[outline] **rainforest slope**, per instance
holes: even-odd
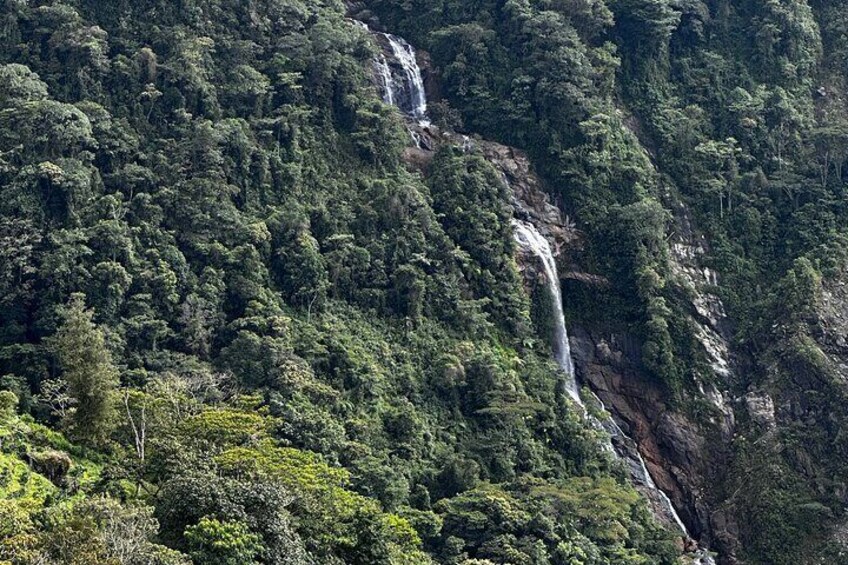
[[[0,425],[0,561],[6,563],[117,564],[475,563],[475,558],[514,563],[670,563],[679,555],[674,534],[660,527],[571,405],[544,340],[537,337],[515,263],[508,189],[481,155],[440,152],[427,179],[408,171],[400,157],[409,140],[400,115],[382,103],[368,76],[376,47],[368,34],[349,20],[342,2],[284,0],[92,1],[7,1],[0,16]]]
[[[402,157],[410,141],[399,113],[382,103],[368,74],[377,46],[347,15],[400,35],[430,54],[438,95],[430,108],[435,124],[525,149],[559,205],[584,233],[583,268],[613,283],[602,288],[568,287],[568,322],[622,328],[638,340],[642,370],[670,404],[698,419],[703,382],[755,404],[739,399],[730,464],[708,496],[740,525],[733,558],[756,564],[838,562],[848,456],[843,326],[846,226],[843,164],[848,155],[848,111],[844,108],[847,6],[840,0],[606,0],[406,0],[371,0],[348,5],[332,0],[120,0],[3,0],[0,26],[0,562],[84,564],[413,563],[613,564],[676,563],[675,534],[660,527],[568,399],[515,264],[509,189],[481,154],[442,148],[424,175],[409,170]],[[675,281],[668,244],[678,203],[686,205],[711,243],[707,259],[733,325],[734,372],[726,378],[715,375],[687,318],[687,292]]]

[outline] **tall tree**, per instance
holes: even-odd
[[[54,349],[70,394],[76,405],[67,415],[66,422],[73,435],[88,443],[101,443],[106,440],[114,425],[116,415],[115,394],[118,383],[118,373],[105,342],[104,334],[93,322],[93,311],[85,308],[84,295],[75,293],[66,307],[61,308],[62,324],[53,339]]]

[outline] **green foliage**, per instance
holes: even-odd
[[[468,253],[478,268],[468,273],[476,295],[486,297],[490,303],[486,308],[500,324],[515,331],[523,328],[519,325],[524,305],[522,296],[516,292],[519,282],[514,262],[511,220],[513,212],[509,204],[509,189],[491,165],[480,155],[467,155],[445,146],[434,157],[427,180],[434,203],[434,211],[438,214],[447,234]]]
[[[741,439],[736,463],[739,467],[736,477],[748,476],[744,488],[739,488],[734,503],[744,519],[762,521],[755,533],[747,529],[749,537],[743,540],[748,552],[765,562],[780,564],[796,563],[823,547],[821,523],[831,522],[834,518],[832,510],[819,502],[800,476],[774,451],[774,445],[753,445]]]
[[[4,423],[10,420],[14,416],[16,408],[18,404],[18,397],[11,391],[3,390],[5,391],[0,391],[0,417]]]
[[[77,563],[186,565],[187,557],[153,542],[159,528],[151,507],[138,503],[123,505],[113,498],[96,495],[92,490],[96,481],[90,476],[98,471],[95,464],[79,457],[80,450],[53,432],[12,414],[0,424],[0,547],[0,558],[12,563]],[[66,449],[77,455],[72,459],[67,453],[56,448]]]
[[[491,485],[484,485],[438,504],[436,509],[443,517],[442,536],[455,541],[447,545],[458,553],[445,555],[449,562],[460,562],[466,556],[497,562],[504,559],[519,563],[534,563],[544,554],[549,563],[566,565],[580,559],[587,563],[644,563],[644,557],[630,545],[642,536],[657,536],[662,549],[655,554],[658,563],[674,563],[676,559],[674,547],[658,532],[645,532],[635,525],[633,512],[638,505],[638,494],[609,480],[594,481],[582,478],[558,485],[539,480],[522,481],[510,486],[508,491]],[[539,542],[531,543],[528,533],[532,531],[545,532]]]
[[[341,1],[205,0],[118,2],[6,2],[0,31],[0,374],[18,374],[16,394],[39,422],[1,412],[2,465],[10,470],[0,502],[2,560],[51,563],[184,563],[188,553],[199,563],[402,565],[486,559],[513,563],[670,563],[669,543],[631,490],[612,480],[611,464],[560,388],[560,375],[533,333],[513,254],[509,187],[479,153],[444,148],[421,175],[407,169],[403,156],[409,139],[397,114],[380,102],[367,74],[375,50],[369,35],[347,20]],[[616,283],[608,303],[646,342],[650,369],[671,388],[680,389],[690,354],[666,264],[666,224],[659,176],[613,104],[620,61],[610,40],[648,25],[641,62],[672,51],[663,47],[677,14],[664,2],[445,2],[367,2],[368,7],[432,53],[446,99],[435,105],[441,119],[523,147],[587,234],[586,261]],[[773,152],[788,155],[800,146],[793,130],[808,116],[797,105],[798,89],[757,94],[736,110],[783,134]],[[780,112],[756,114],[765,96],[780,98]],[[45,425],[61,419],[80,447]],[[797,30],[811,29],[799,8]],[[816,236],[798,229],[799,246]],[[39,393],[37,406],[27,400],[26,388]],[[720,172],[736,180],[731,162]]]
[[[195,563],[204,564],[238,565],[249,565],[259,563],[255,559],[262,550],[260,537],[251,533],[245,524],[238,522],[223,522],[205,517],[196,525],[186,528],[185,536],[191,550],[191,555]]]
[[[51,514],[45,542],[45,553],[55,562],[77,564],[87,563],[98,564],[124,563],[128,565],[154,564],[159,565],[186,565],[189,561],[185,556],[152,542],[151,538],[156,534],[158,525],[152,514],[152,508],[144,506],[123,506],[115,500],[103,497],[90,499],[76,505],[69,511],[60,510]]]
[[[102,331],[93,324],[93,311],[85,309],[83,296],[75,295],[63,313],[63,320],[53,340],[53,345],[67,385],[69,395],[74,402],[74,407],[67,417],[67,424],[72,435],[90,443],[102,443],[108,436],[116,419],[115,400],[115,389],[118,383],[117,371],[113,365]]]
[[[236,521],[250,528],[250,536],[258,536],[261,543],[260,561],[271,563],[308,563],[308,554],[303,542],[295,531],[288,508],[292,500],[291,495],[277,483],[221,476],[215,468],[201,458],[195,456],[173,462],[169,467],[169,476],[164,482],[156,500],[156,515],[162,525],[162,537],[170,544],[188,550],[187,541],[183,535],[188,528],[199,523],[205,518],[225,522]]]
[[[776,306],[782,307],[787,315],[787,322],[808,318],[814,315],[814,310],[821,296],[821,276],[809,260],[804,257],[797,259],[793,267],[777,285],[776,294]]]
[[[201,440],[224,446],[245,444],[264,436],[270,426],[266,418],[256,413],[226,410],[207,410],[184,421],[182,427],[185,434],[193,439]]]

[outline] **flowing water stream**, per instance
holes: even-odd
[[[393,70],[387,63],[390,72],[384,85],[386,101],[397,106],[412,118],[420,122],[427,120],[427,104],[422,73],[417,61],[415,49],[403,39],[387,33],[382,34],[390,46],[393,54],[392,60],[397,63],[397,68]]]
[[[373,67],[381,95],[385,103],[397,107],[409,118],[422,125],[428,124],[427,109],[427,101],[423,77],[415,49],[402,38],[388,33],[372,31],[364,22],[355,22],[373,35],[382,51],[374,58]]]
[[[551,297],[553,307],[554,339],[552,346],[556,362],[566,375],[566,387],[570,396],[582,407],[582,401],[580,397],[564,317],[563,304],[556,263],[549,243],[532,224],[519,220],[513,220],[513,226],[516,240],[521,248],[526,249],[540,260],[544,268],[547,284]]]

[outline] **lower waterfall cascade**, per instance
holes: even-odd
[[[519,246],[536,257],[544,267],[546,281],[553,303],[555,338],[552,347],[557,363],[566,375],[566,387],[571,397],[583,409],[587,418],[591,418],[586,411],[580,396],[564,316],[561,287],[555,259],[550,244],[532,223],[514,219],[513,224],[515,239]],[[611,437],[607,447],[611,453],[628,464],[629,473],[634,483],[641,486],[655,495],[663,515],[678,527],[687,539],[693,539],[668,496],[656,485],[635,443],[610,416],[599,423]],[[693,559],[694,565],[714,565],[715,562],[706,549],[699,549]],[[593,394],[594,399],[603,407],[601,400]]]
[[[557,269],[551,246],[547,240],[531,223],[519,220],[513,220],[516,242],[523,248],[528,250],[540,260],[544,268],[554,310],[554,317],[555,339],[552,345],[556,362],[566,375],[566,387],[569,394],[576,403],[582,406],[579,390],[576,380],[574,364],[571,352],[565,323],[562,298]]]

